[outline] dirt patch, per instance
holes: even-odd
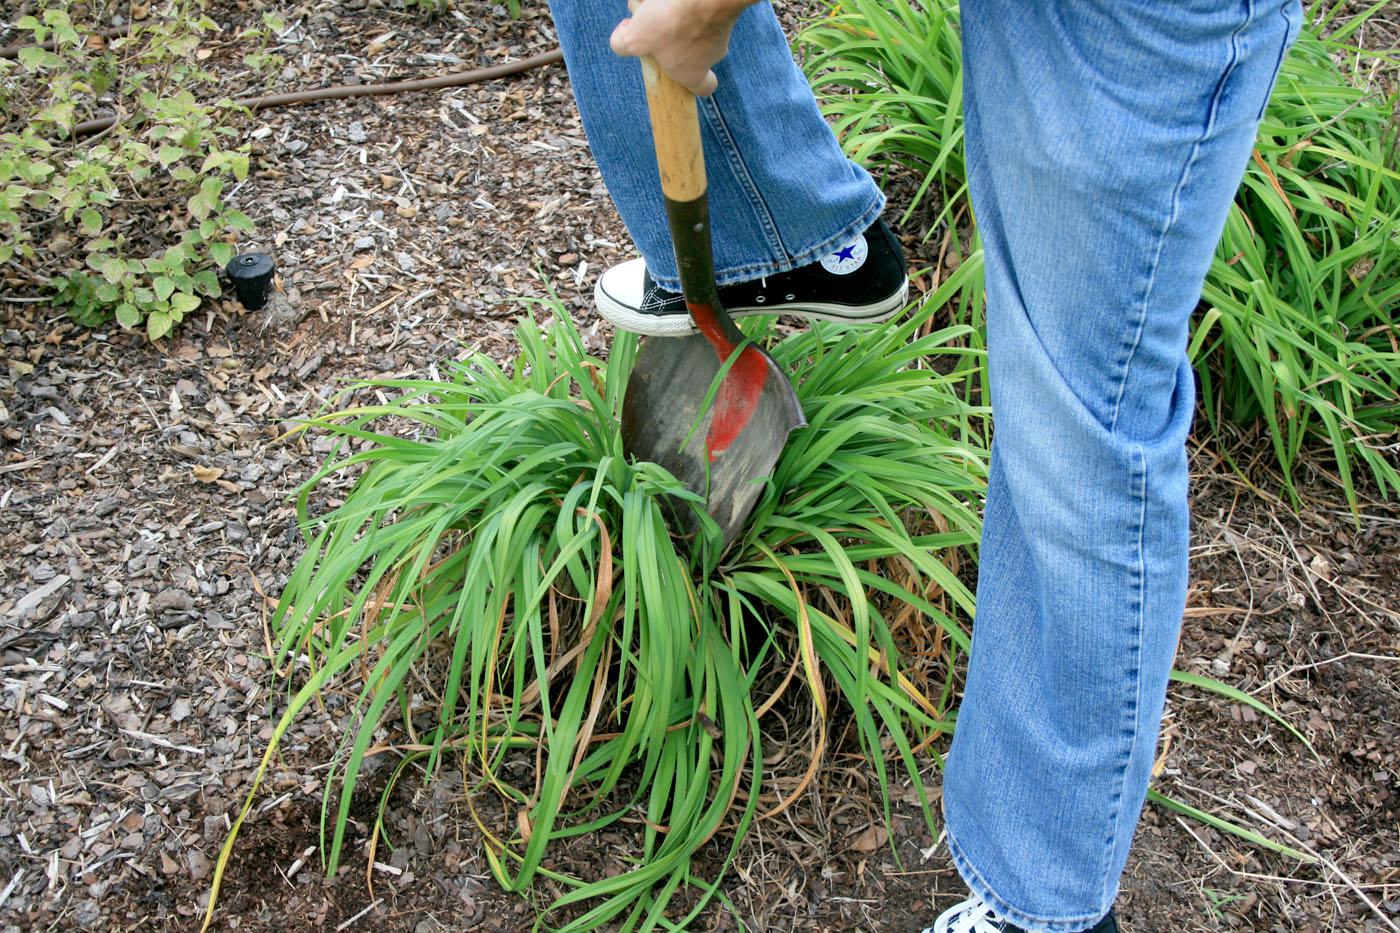
[[[256,931],[355,928],[394,932],[462,929],[509,932],[526,926],[529,906],[523,899],[503,893],[486,875],[472,834],[461,833],[471,821],[450,822],[445,794],[420,789],[401,795],[375,842],[373,879],[366,874],[383,780],[367,783],[355,796],[342,862],[333,877],[326,877],[320,858],[321,809],[318,803],[306,799],[253,826],[239,838],[237,857],[231,861],[218,909],[222,928]],[[434,819],[418,816],[419,796],[438,794],[439,811]],[[186,898],[207,904],[198,885],[186,885]]]

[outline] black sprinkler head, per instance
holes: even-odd
[[[264,306],[271,291],[275,270],[275,266],[271,256],[261,253],[250,253],[237,256],[226,265],[225,270],[234,285],[239,302],[248,310],[259,310]]]

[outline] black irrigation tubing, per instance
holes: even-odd
[[[109,27],[92,34],[92,36],[108,39],[124,36],[131,29],[131,23],[119,26]],[[16,58],[22,49],[29,47],[34,43],[18,43],[0,49],[0,58],[11,59]],[[57,43],[51,40],[37,45],[39,49],[46,51],[53,51]],[[166,22],[164,19],[154,22]]]
[[[465,72],[458,72],[431,78],[366,85],[342,85],[257,97],[236,99],[234,103],[255,110],[361,96],[378,96],[467,85],[492,80],[560,62],[563,57],[560,49],[516,61]],[[116,117],[105,117],[85,121],[74,127],[74,137],[89,135],[106,129],[116,123]]]
[[[507,76],[562,61],[562,50],[556,50],[505,64],[429,78],[370,85],[343,85],[249,98],[236,99],[234,103],[258,110],[326,100],[385,95],[468,85]],[[74,128],[73,137],[79,137],[99,132],[113,125],[117,118],[113,116],[84,121]],[[104,39],[124,36],[132,26],[127,24],[102,30],[94,34]],[[22,43],[0,48],[0,58],[16,58],[22,48],[30,47],[31,43]],[[56,44],[51,41],[37,45],[42,49],[52,51]]]

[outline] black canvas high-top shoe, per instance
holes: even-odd
[[[905,306],[908,284],[902,247],[884,222],[880,220],[846,244],[817,261],[791,271],[719,288],[719,297],[726,310],[734,317],[760,313],[786,314],[848,322],[874,322],[887,319]],[[600,277],[594,291],[599,314],[621,329],[652,336],[683,336],[694,332],[682,295],[661,288],[652,279],[640,257],[608,269]]]

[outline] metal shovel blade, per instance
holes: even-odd
[[[706,496],[707,510],[721,528],[726,547],[738,534],[764,488],[791,431],[806,424],[790,379],[769,355],[754,345],[745,345],[716,387],[715,382],[727,359],[705,335],[697,334],[687,337],[657,337],[644,339],[626,389],[621,424],[624,447],[629,456],[658,463],[696,492]],[[688,508],[677,508],[676,517],[686,532],[693,532],[699,523]]]

